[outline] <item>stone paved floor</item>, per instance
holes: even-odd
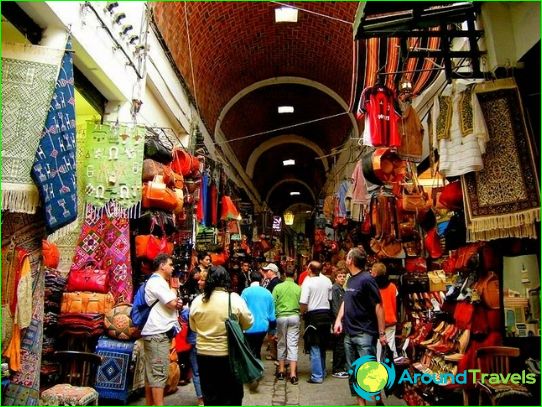
[[[293,385],[288,381],[279,381],[274,378],[275,366],[272,361],[265,360],[265,375],[256,392],[251,392],[245,385],[244,405],[264,406],[275,405],[303,406],[308,405],[343,405],[347,406],[356,404],[356,399],[350,396],[347,380],[334,378],[329,375],[322,384],[310,384],[306,382],[310,374],[309,356],[300,352],[299,369],[299,385]],[[187,406],[197,404],[193,384],[177,388],[177,392],[166,397],[166,404],[172,406]],[[393,396],[384,400],[384,405],[405,405],[404,401]],[[145,405],[145,397],[131,401],[130,405]],[[331,352],[327,351],[326,365],[331,367]]]

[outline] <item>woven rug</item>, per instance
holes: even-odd
[[[38,188],[43,206],[45,210],[45,219],[48,232],[51,233],[63,226],[73,222],[77,217],[76,152],[75,99],[74,89],[73,60],[71,51],[66,51],[63,58],[55,88],[41,136],[32,168],[32,176]],[[71,44],[69,40],[65,49],[71,50]]]
[[[114,297],[116,303],[131,303],[133,295],[132,273],[130,252],[129,219],[125,216],[109,217],[107,213],[114,210],[108,207],[113,206],[113,202],[105,206],[106,211],[96,211],[91,205],[87,206],[85,221],[82,227],[72,264],[71,269],[81,269],[90,262],[107,270],[109,274],[110,290]]]
[[[106,211],[111,216],[122,214],[131,218],[138,218],[140,214],[140,206],[142,185],[141,172],[143,163],[145,128],[137,126],[130,128],[126,126],[117,126],[88,122],[84,147],[86,161],[83,170],[83,175],[85,184],[86,202],[92,205],[100,211]],[[112,201],[114,205],[105,205]]]
[[[2,43],[2,210],[29,213],[35,213],[39,204],[39,195],[30,174],[34,159],[53,92],[63,51],[31,45]]]
[[[129,369],[135,342],[127,341],[121,341],[105,337],[101,337],[98,341],[95,353],[102,357],[102,363],[98,369],[95,387],[99,394],[100,398],[119,400],[126,401],[128,397],[131,385],[129,381]]]
[[[26,329],[22,338],[21,349],[21,370],[13,375],[10,382],[2,396],[4,405],[38,405],[39,401],[40,373],[43,333],[44,301],[44,284],[45,278],[44,269],[40,267],[41,259],[41,239],[46,235],[42,217],[16,213],[4,213],[2,215],[3,222],[2,227],[2,240],[8,241],[13,239],[17,246],[25,250],[29,255],[33,283],[32,318],[30,326]]]
[[[477,85],[475,91],[481,106],[488,130],[489,140],[484,158],[484,171],[466,174],[462,179],[463,196],[466,209],[467,241],[490,240],[509,237],[524,238],[537,238],[535,222],[540,219],[540,193],[533,153],[524,117],[519,91],[513,79],[502,79]]]

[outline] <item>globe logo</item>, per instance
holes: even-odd
[[[353,387],[355,391],[359,396],[368,401],[380,400],[380,391],[391,388],[395,381],[395,368],[392,361],[387,359],[383,362],[378,362],[373,355],[367,355],[358,359],[353,363],[351,372],[349,371],[350,375],[354,377]]]

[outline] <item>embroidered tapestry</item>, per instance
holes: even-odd
[[[63,51],[49,48],[23,44],[10,44],[2,43],[2,210],[8,210],[16,212],[35,213],[39,204],[39,195],[31,176],[31,170],[53,92]]]
[[[39,404],[40,372],[42,349],[44,308],[44,270],[41,266],[41,239],[46,235],[42,217],[16,213],[3,213],[2,236],[2,241],[9,241],[13,239],[17,247],[26,251],[29,257],[33,284],[32,291],[32,313],[30,325],[24,332],[21,342],[21,370],[11,376],[11,381],[3,391],[3,405],[31,406]]]
[[[87,205],[86,216],[75,252],[71,269],[81,269],[92,262],[96,267],[106,269],[109,274],[110,290],[114,297],[116,304],[132,302],[133,289],[130,250],[129,219],[125,216],[110,217],[108,213],[113,212],[113,203],[106,204],[105,211],[97,211],[91,205]]]
[[[100,210],[114,210],[108,213],[112,216],[116,213],[125,212],[129,218],[139,218],[142,185],[141,174],[143,163],[145,128],[137,126],[131,128],[121,125],[97,124],[90,122],[87,125],[85,144],[84,144],[86,163],[82,175],[85,180],[85,201]],[[105,205],[112,200],[114,205]]]
[[[36,153],[32,170],[32,176],[37,185],[45,212],[46,229],[51,233],[63,226],[73,222],[77,217],[76,153],[75,97],[74,92],[73,59],[71,51],[71,42],[68,41],[46,120]]]
[[[466,174],[462,178],[462,183],[467,229],[467,241],[488,240],[510,237],[523,238],[536,238],[536,229],[535,222],[540,220],[540,194],[533,152],[524,118],[524,114],[518,89],[513,79],[502,79],[477,85],[475,91],[484,115],[489,134],[489,140],[484,158],[484,169],[479,172]]]

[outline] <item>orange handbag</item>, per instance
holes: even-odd
[[[178,207],[179,203],[178,197],[174,191],[166,187],[161,176],[157,176],[154,181],[147,182],[143,185],[142,198],[142,204],[144,208],[155,208],[173,211]]]
[[[174,148],[173,153],[173,160],[171,163],[171,168],[177,173],[181,174],[185,177],[195,174],[199,171],[200,166],[200,162],[197,157],[190,154],[186,151],[180,148]]]
[[[112,294],[107,292],[107,294],[82,291],[76,292],[64,292],[62,296],[61,305],[61,314],[73,313],[96,314],[105,314],[113,308],[115,300]]]
[[[135,249],[136,257],[153,261],[159,253],[163,253],[171,255],[173,252],[173,244],[168,242],[163,227],[161,227],[162,231],[162,237],[158,237],[152,234],[157,223],[153,218],[151,225],[150,234],[144,235],[139,235],[135,237]]]

